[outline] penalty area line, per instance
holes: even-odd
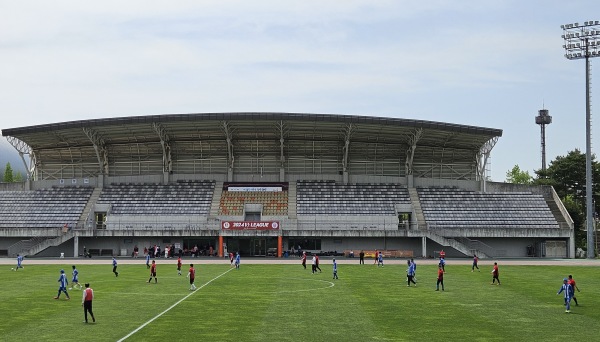
[[[137,328],[116,342],[120,342],[124,341],[128,338],[142,329],[146,326],[166,313],[194,294],[195,293],[211,283],[212,282],[218,279],[232,270],[234,269],[230,267],[230,269],[210,280],[178,301],[165,310],[146,322],[141,325]]]

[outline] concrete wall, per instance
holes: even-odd
[[[0,182],[0,191],[21,191],[25,190],[25,182],[14,182],[8,183]]]
[[[415,187],[420,187],[443,186],[453,186],[473,191],[480,191],[480,181],[455,180],[442,179],[420,178],[415,178],[414,183]]]
[[[372,250],[376,249],[381,250],[412,250],[415,257],[421,256],[421,238],[386,238],[382,237],[380,238],[321,238],[321,250],[326,251],[335,251],[342,252],[345,250],[353,250],[357,258],[360,250]]]
[[[531,192],[535,194],[539,194],[543,195],[547,197],[552,195],[552,188],[549,186],[530,185],[518,184],[507,183],[495,182],[487,182],[487,192],[523,192],[527,191]]]
[[[183,246],[183,237],[136,237],[133,236],[129,237],[79,237],[79,250],[78,254],[83,254],[83,248],[92,249],[112,249],[116,255],[121,255],[121,249],[127,249],[127,256],[130,256],[133,251],[133,248],[137,245],[141,257],[145,246],[148,247],[155,245],[159,245],[164,252],[164,246],[178,243]],[[73,248],[73,244],[71,240],[71,255]]]
[[[43,180],[32,182],[31,185],[32,190],[44,189],[49,188],[55,187],[78,186],[93,186],[93,187],[97,186],[97,177],[84,177],[80,178],[74,178],[62,179],[62,184],[60,179],[52,180]]]

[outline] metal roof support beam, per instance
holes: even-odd
[[[108,167],[108,152],[104,138],[96,131],[92,129],[87,127],[83,127],[83,131],[84,133],[92,143],[98,160],[99,169],[100,175],[108,175],[109,170]]]
[[[498,137],[493,137],[485,143],[483,145],[480,149],[476,156],[477,170],[477,176],[480,183],[480,187],[481,191],[486,191],[486,174],[485,176],[486,166],[491,152],[498,140]]]
[[[163,171],[165,179],[164,180],[165,183],[168,183],[168,178],[172,171],[172,162],[171,149],[170,138],[165,129],[164,126],[159,123],[153,122],[152,125],[153,128],[159,136],[163,154]]]
[[[280,181],[285,181],[285,162],[284,147],[285,139],[287,131],[287,127],[283,121],[278,121],[276,125],[277,130],[279,134],[280,140],[279,138],[280,146]]]
[[[226,138],[227,146],[227,158],[228,162],[227,181],[233,181],[234,160],[233,149],[233,142],[232,144],[233,136],[233,130],[230,124],[226,121],[222,121],[221,124],[223,132]]]
[[[413,132],[409,134],[408,141],[408,148],[406,152],[405,170],[405,174],[407,179],[408,187],[413,187],[413,164],[414,156],[417,146],[418,142],[422,136],[423,132],[423,128],[417,128]]]
[[[349,152],[350,142],[352,135],[353,131],[357,128],[353,123],[349,123],[345,125],[343,133],[344,141],[342,166],[343,168],[343,183],[347,184],[349,181],[348,169],[349,157]]]
[[[11,136],[7,136],[7,141],[17,150],[25,168],[26,172],[26,181],[29,182],[33,177],[35,170],[36,165],[35,160],[35,155],[31,147],[24,142],[17,138]],[[28,154],[30,158],[31,167],[28,166],[23,155]]]

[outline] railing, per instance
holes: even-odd
[[[492,258],[498,255],[498,253],[496,249],[488,245],[481,241],[468,238],[469,237],[457,237],[456,240],[462,243],[475,253],[475,251],[479,251],[483,253],[489,257]]]
[[[31,239],[25,240],[21,240],[14,244],[8,247],[8,256],[10,257],[14,257],[18,254],[23,254],[25,250],[26,251],[27,251],[32,247],[48,239],[45,237],[32,237]]]

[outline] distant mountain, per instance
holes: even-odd
[[[6,164],[8,162],[10,163],[13,170],[13,172],[21,172],[24,176],[25,172],[25,168],[18,153],[8,142],[5,137],[0,137],[0,175],[3,175]],[[26,161],[28,161],[28,156],[26,156]]]

